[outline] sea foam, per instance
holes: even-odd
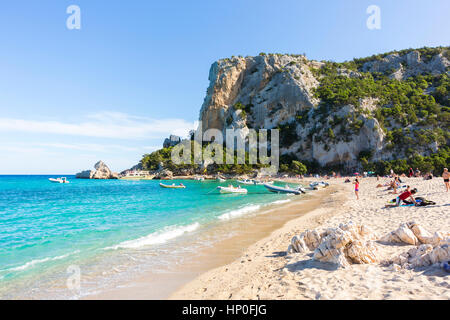
[[[227,212],[219,216],[218,219],[223,220],[228,220],[250,213],[260,210],[262,206],[260,205],[251,205]],[[291,199],[285,199],[283,200],[277,200],[273,202],[265,204],[264,206],[267,206],[277,204],[282,204],[287,203],[291,201]]]
[[[223,220],[227,220],[241,216],[249,213],[254,212],[260,209],[262,207],[259,205],[249,205],[223,214],[218,217],[218,219]]]
[[[291,201],[291,199],[287,199],[283,200],[278,200],[271,203],[270,202],[271,206],[273,204],[280,204],[287,203]]]
[[[146,236],[132,240],[122,242],[117,245],[104,248],[104,250],[130,249],[134,249],[149,245],[160,244],[164,243],[171,239],[173,239],[182,235],[185,233],[191,232],[197,229],[201,225],[197,222],[186,226],[173,226],[167,227],[157,232],[152,233]]]
[[[69,256],[81,252],[78,250],[75,251],[64,255],[54,257],[50,257],[41,259],[37,259],[29,261],[22,265],[17,267],[14,267],[7,270],[9,271],[22,271],[34,266],[38,264],[41,264],[46,262],[51,261],[61,260],[66,258]]]

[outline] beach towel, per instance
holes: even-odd
[[[414,206],[416,205],[412,202],[408,201],[403,201],[403,203],[399,206],[404,207]],[[416,199],[417,205],[418,206],[424,206],[421,203],[423,202],[421,201]],[[396,199],[392,199],[392,200],[387,203],[390,204],[396,203]]]
[[[422,197],[419,197],[415,198],[417,205],[417,206],[421,206],[436,205],[436,204],[434,201],[428,200]],[[414,206],[414,203],[410,201],[406,200],[404,200],[402,206]],[[396,198],[393,199],[387,202],[390,204],[393,203],[396,203]]]
[[[418,204],[418,206],[426,206],[431,205],[435,205],[437,204],[433,201],[425,199],[422,197],[418,197],[415,199]],[[404,201],[404,203],[409,204],[415,205],[412,202],[408,201]]]
[[[414,206],[415,204],[411,202],[407,201],[403,201],[403,203],[399,206]],[[391,199],[393,200],[388,201],[388,204],[394,204],[396,203],[396,199]],[[419,200],[417,200],[415,201],[419,204],[421,201]]]
[[[436,205],[436,202],[429,200],[426,199],[422,197],[417,197],[415,201],[419,203],[419,206]]]

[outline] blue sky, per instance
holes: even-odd
[[[208,83],[208,71],[214,60],[235,55],[256,55],[261,52],[290,53],[305,53],[309,59],[342,61],[397,49],[450,44],[450,0],[421,1],[405,0],[387,1],[365,0],[331,1],[267,1],[263,0],[253,1],[150,1],[56,0],[28,1],[16,0],[2,3],[0,13],[0,143],[0,174],[68,174],[90,168],[98,160],[104,160],[113,170],[120,171],[137,163],[142,155],[160,147],[164,138],[171,133],[186,134],[198,118]],[[66,7],[74,4],[81,8],[81,30],[69,30],[66,26]],[[381,8],[381,30],[368,30],[366,8],[374,4]]]

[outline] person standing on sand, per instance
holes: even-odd
[[[444,183],[446,187],[446,191],[449,192],[450,188],[450,182],[449,184],[450,175],[450,171],[449,173],[448,168],[444,168],[444,170],[442,176],[444,180]]]
[[[354,182],[352,183],[355,184],[355,194],[357,198],[358,201],[359,199],[359,180],[356,178]]]

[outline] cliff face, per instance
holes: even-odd
[[[222,130],[227,127],[232,128],[241,127],[246,124],[239,123],[242,111],[231,108],[238,102],[251,108],[251,114],[246,122],[258,128],[272,128],[279,123],[287,120],[306,107],[312,107],[319,102],[313,98],[312,89],[318,85],[318,80],[311,74],[310,65],[320,65],[320,63],[307,61],[304,56],[273,56],[263,56],[226,59],[215,62],[211,67],[209,77],[210,82],[205,99],[200,112],[200,118],[204,130],[211,128]]]
[[[314,92],[325,82],[326,69],[329,63],[309,60],[303,55],[262,55],[254,57],[236,57],[217,61],[212,65],[209,75],[210,84],[200,112],[200,120],[204,130],[212,128],[224,131],[226,128],[243,129],[244,135],[247,128],[264,129],[280,128],[281,154],[292,154],[301,159],[318,162],[322,166],[341,163],[355,164],[362,151],[371,150],[370,160],[391,159],[399,154],[399,150],[392,150],[392,142],[385,139],[390,130],[399,127],[394,118],[387,127],[375,117],[378,109],[392,107],[394,103],[373,95],[359,98],[359,102],[332,106]],[[449,61],[442,51],[422,59],[419,51],[412,50],[407,52],[387,54],[381,57],[367,58],[354,64],[333,64],[336,78],[363,79],[368,74],[376,75],[383,73],[387,79],[402,81],[420,75],[449,75]],[[411,128],[430,129],[422,124],[407,126]],[[431,92],[435,89],[431,86],[423,92]],[[427,153],[430,148],[424,147],[421,153]],[[439,142],[433,141],[435,150]],[[340,119],[338,126],[335,119]],[[358,129],[350,129],[356,125]]]
[[[436,74],[434,75],[445,73],[449,65],[449,60],[441,53],[434,55],[429,61],[425,61],[425,59],[421,58],[420,52],[416,51],[411,51],[402,55],[396,53],[387,55],[387,56],[379,60],[366,62],[362,67],[362,71],[367,72],[380,72],[384,73],[387,72],[391,73],[390,77],[399,80],[404,80],[412,76],[427,73]]]

